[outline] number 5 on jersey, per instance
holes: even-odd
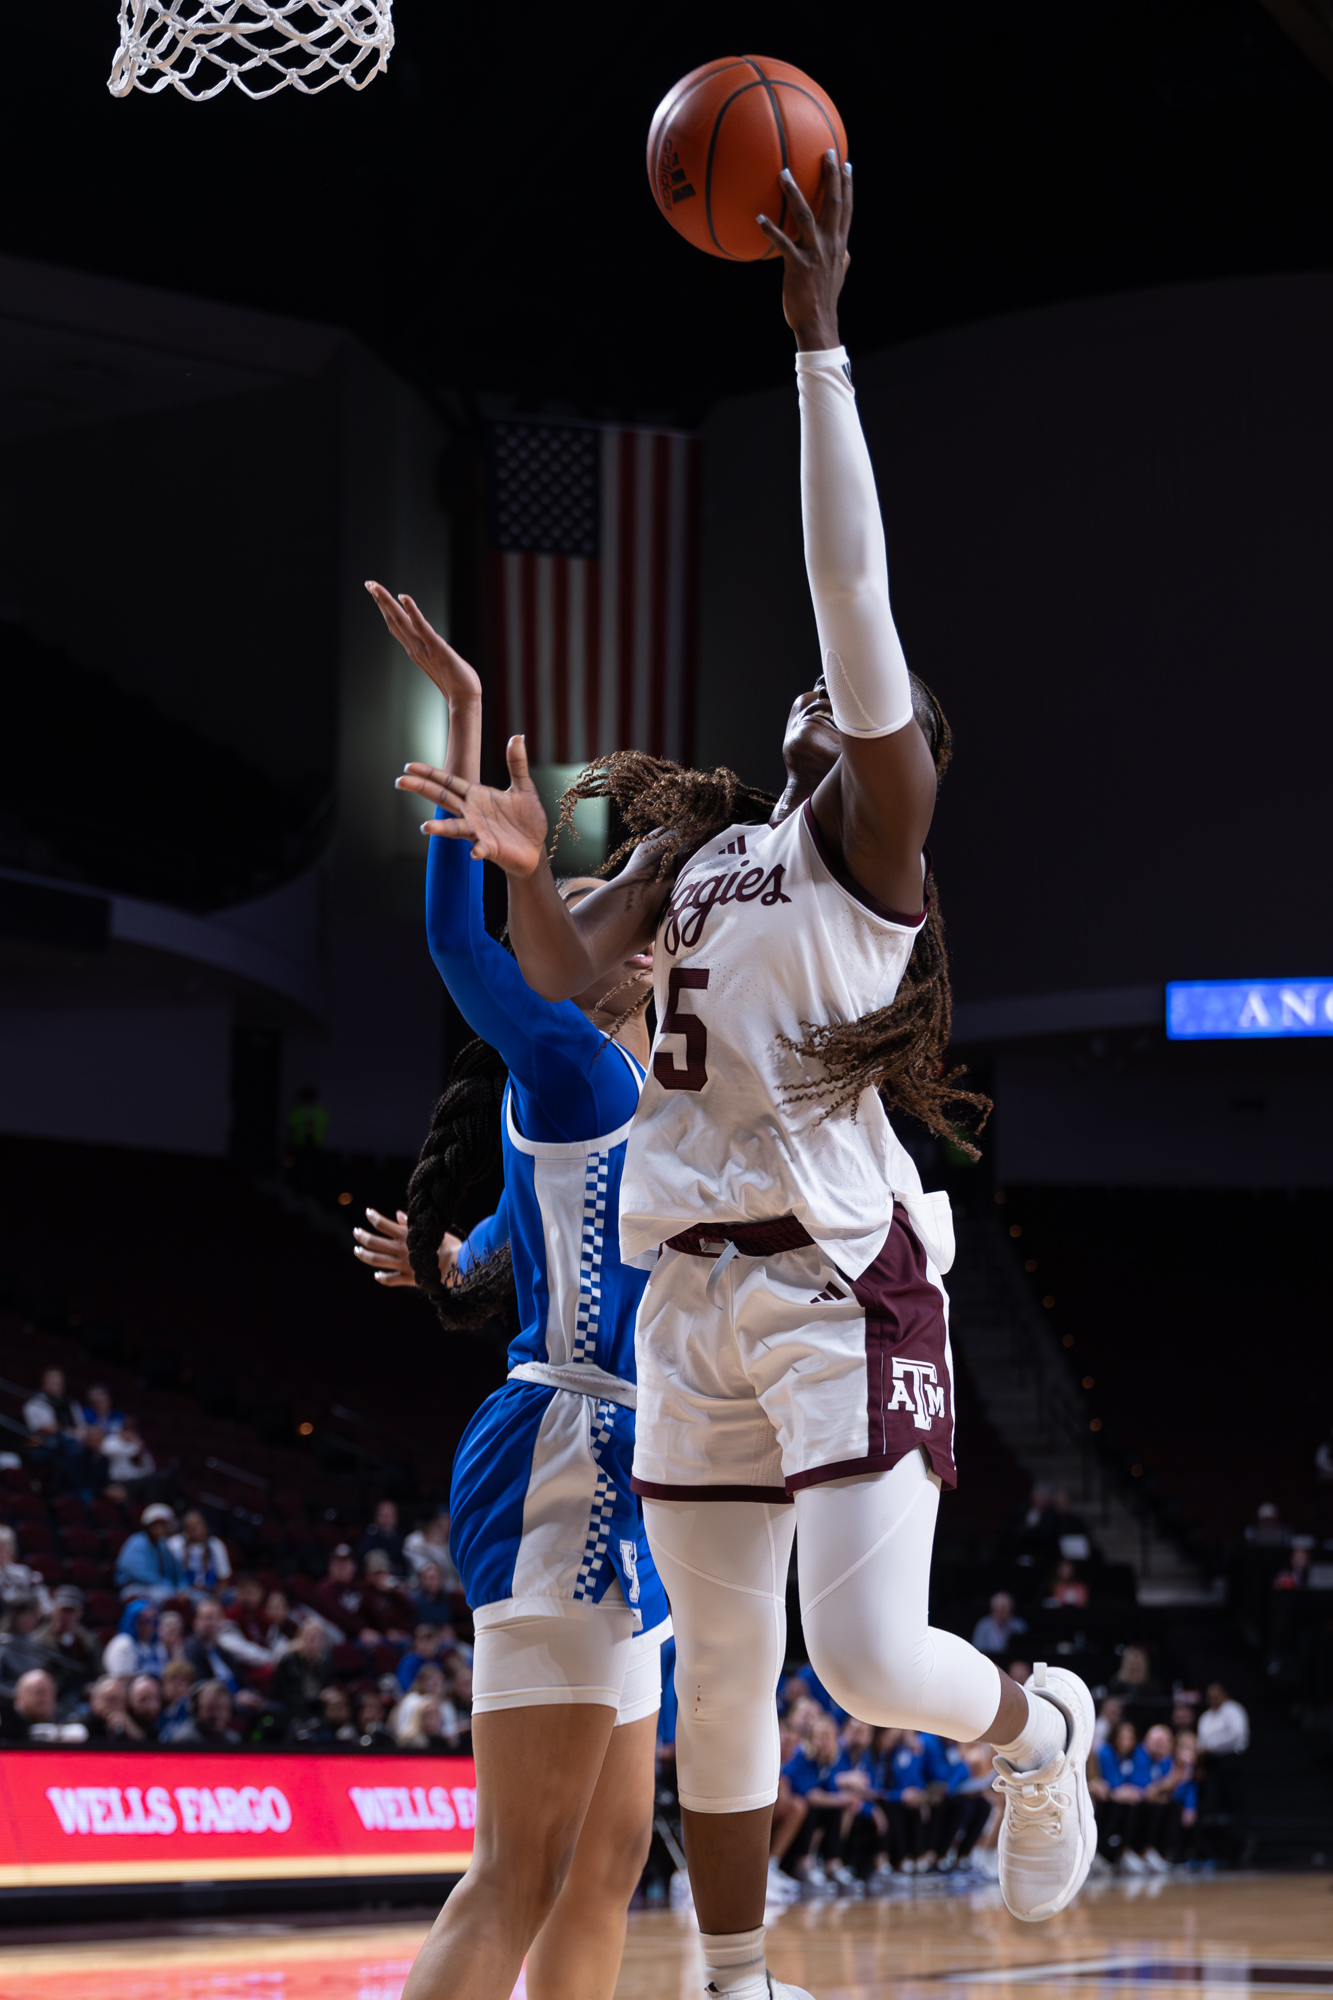
[[[680,1003],[682,989],[707,989],[709,982],[709,969],[673,967],[669,973],[666,1011],[661,1028],[661,1037],[677,1035],[683,1037],[686,1058],[684,1067],[678,1067],[671,1051],[660,1048],[653,1061],[653,1074],[659,1085],[668,1090],[701,1091],[707,1081],[707,1031],[704,1022],[694,1013],[682,1010]]]

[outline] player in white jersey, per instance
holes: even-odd
[[[940,1485],[952,1481],[952,1388],[943,1279],[954,1253],[946,1200],[927,1196],[889,1124],[879,1093],[944,1132],[962,1094],[943,1069],[948,1037],[948,968],[924,844],[950,739],[938,704],[908,673],[891,615],[882,523],[835,310],[845,270],[852,183],[829,154],[819,222],[788,179],[796,242],[765,224],[784,262],[784,312],[797,337],[806,554],[824,665],[819,686],[794,704],[784,747],[790,782],[767,824],[699,825],[705,779],[637,761],[658,828],[619,880],[567,912],[542,857],[545,824],[518,740],[510,748],[510,791],[413,779],[460,815],[440,828],[507,869],[511,935],[526,979],[554,999],[654,935],[659,1037],[627,1155],[621,1202],[622,1253],[651,1268],[636,1330],[639,1394],[635,1481],[676,1626],[680,1794],[709,1992],[759,2000],[767,1993],[762,1926],[768,1829],[777,1783],[776,1683],[785,1644],[784,1590],[795,1524],[799,1523],[802,1620],[813,1667],[838,1701],[860,1719],[993,1743],[1006,1810],[1000,1845],[1001,1886],[1013,1914],[1036,1921],[1067,1905],[1088,1873],[1096,1838],[1084,1771],[1093,1718],[1089,1692],[1072,1673],[1038,1666],[1028,1692],[958,1637],[928,1627],[929,1564]]]

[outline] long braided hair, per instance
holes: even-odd
[[[802,1040],[779,1036],[779,1042],[797,1056],[821,1063],[823,1076],[790,1092],[787,1102],[820,1099],[825,1117],[857,1104],[864,1090],[876,1089],[888,1108],[905,1112],[975,1160],[980,1150],[958,1122],[965,1107],[975,1115],[975,1132],[983,1129],[992,1107],[988,1097],[959,1087],[964,1068],[944,1068],[951,1027],[951,985],[938,889],[933,876],[927,888],[927,912],[893,1003],[849,1023],[805,1024]],[[714,833],[729,824],[768,821],[775,797],[746,785],[727,767],[700,773],[638,751],[623,751],[595,760],[563,797],[559,828],[571,826],[575,800],[606,797],[613,801],[629,835],[600,873],[612,868],[640,841],[653,838],[659,850],[658,878],[679,865]],[[912,673],[913,712],[932,754],[938,780],[942,780],[952,755],[952,732],[940,703],[925,683]]]
[[[492,1319],[507,1319],[516,1300],[511,1249],[507,1242],[463,1273],[441,1279],[438,1249],[446,1232],[462,1235],[460,1212],[464,1192],[499,1166],[502,1155],[500,1112],[509,1073],[500,1055],[480,1038],[473,1038],[456,1055],[445,1089],[433,1109],[430,1128],[409,1184],[407,1202],[407,1248],[419,1290],[432,1302],[444,1327],[476,1334]]]

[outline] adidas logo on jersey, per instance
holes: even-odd
[[[814,1296],[810,1303],[831,1302],[837,1302],[845,1300],[848,1295],[837,1286],[831,1282],[826,1288]]]

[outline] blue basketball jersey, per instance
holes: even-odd
[[[571,1002],[549,1003],[527,987],[515,961],[484,929],[481,892],[483,864],[472,861],[464,842],[431,840],[427,887],[428,933],[433,957],[465,1019],[502,1055],[511,1073],[503,1108],[504,1199],[501,1212],[473,1232],[458,1259],[463,1270],[509,1235],[520,1326],[509,1348],[510,1378],[475,1414],[457,1450],[451,1493],[451,1550],[474,1614],[516,1616],[599,1604],[615,1580],[640,1629],[651,1630],[669,1615],[630,1484],[634,1428],[634,1323],[646,1276],[621,1264],[617,1226],[626,1141],[644,1079],[643,1069]]]

